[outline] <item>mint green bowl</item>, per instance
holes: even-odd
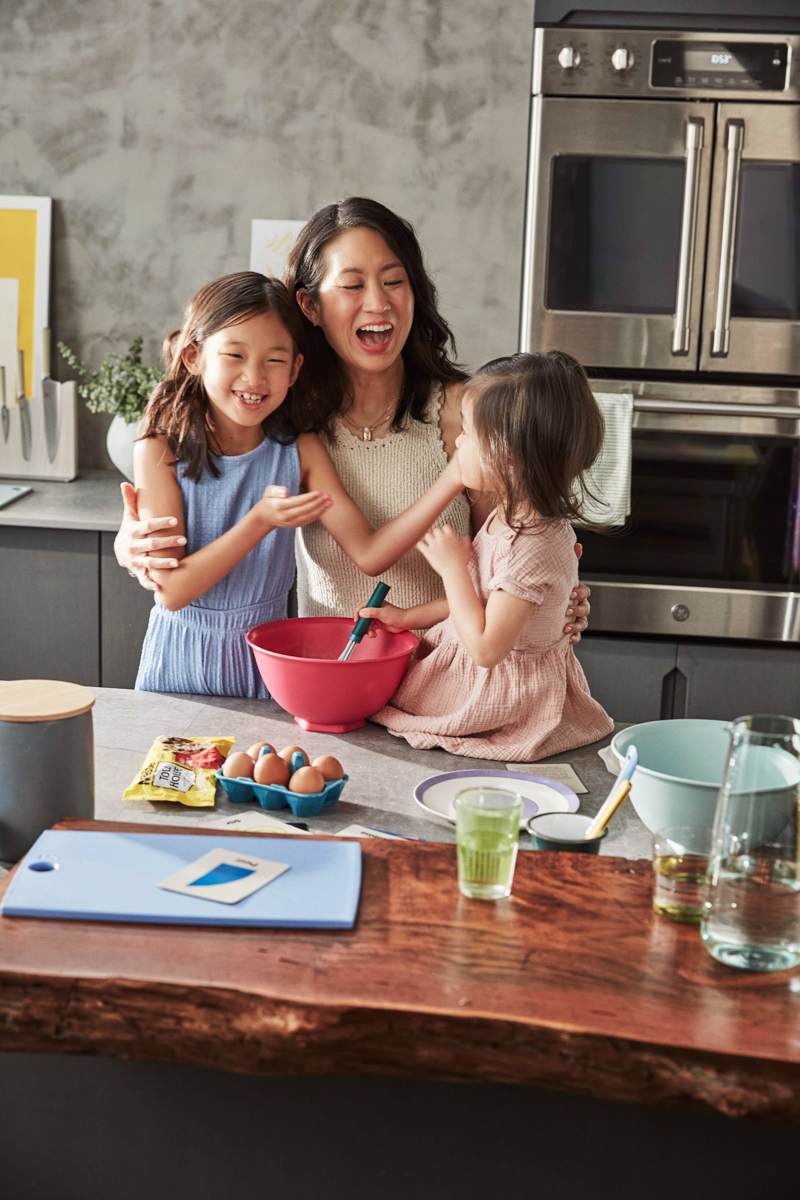
[[[630,798],[636,813],[652,833],[674,826],[692,826],[711,829],[731,741],[729,723],[696,719],[675,719],[635,725],[618,732],[612,740],[611,747],[621,763],[632,743],[638,752],[638,764],[633,774]],[[796,801],[798,781],[798,762],[790,756],[777,754],[768,747],[760,747],[751,755],[759,781],[757,789],[764,801],[753,836],[760,842],[774,836],[785,824]]]
[[[619,731],[612,740],[612,749],[621,763],[631,743],[637,747],[638,763],[633,775],[630,799],[637,814],[648,829],[654,833],[669,827],[688,825],[712,829],[717,798],[722,781],[730,742],[729,728],[726,722],[695,719],[674,719],[641,724]]]

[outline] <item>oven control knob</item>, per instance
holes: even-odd
[[[613,67],[616,71],[621,73],[630,69],[633,64],[633,56],[629,50],[623,47],[619,47],[612,53],[611,62]]]
[[[690,610],[686,605],[678,603],[671,607],[671,614],[674,619],[679,622],[682,622],[688,619],[690,615]]]
[[[562,48],[558,54],[558,61],[561,67],[566,70],[570,70],[578,66],[580,62],[580,53],[571,46],[567,45]]]

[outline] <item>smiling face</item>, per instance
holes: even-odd
[[[282,403],[296,378],[302,362],[302,356],[296,353],[292,338],[278,316],[270,311],[226,327],[209,337],[200,348],[193,344],[184,349],[183,360],[192,374],[200,375],[213,412],[215,425],[224,429],[229,426],[255,428]]]
[[[411,329],[414,313],[414,296],[404,267],[382,236],[372,229],[357,226],[333,238],[325,250],[326,270],[319,287],[318,300],[314,301],[304,289],[299,290],[298,299],[306,316],[321,328],[330,346],[346,366],[358,372],[383,373],[397,362]]]

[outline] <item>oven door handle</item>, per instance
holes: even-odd
[[[693,118],[687,121],[686,132],[686,162],[682,214],[678,277],[676,297],[675,320],[672,341],[672,354],[683,356],[689,354],[691,334],[691,308],[701,160],[704,136],[704,120]]]
[[[800,421],[800,407],[771,405],[761,405],[703,401],[682,401],[636,398],[633,404],[634,412],[668,413],[704,415],[715,415],[737,417],[753,417]]]
[[[737,216],[741,163],[744,140],[744,121],[736,119],[728,121],[726,129],[726,167],[722,214],[722,222],[715,316],[715,324],[711,338],[711,357],[725,357],[729,354],[730,336],[730,315],[736,221]]]

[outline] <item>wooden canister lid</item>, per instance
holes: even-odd
[[[48,680],[15,680],[0,682],[0,720],[15,722],[38,722],[70,718],[88,712],[95,703],[95,694],[87,687],[67,682]]]

